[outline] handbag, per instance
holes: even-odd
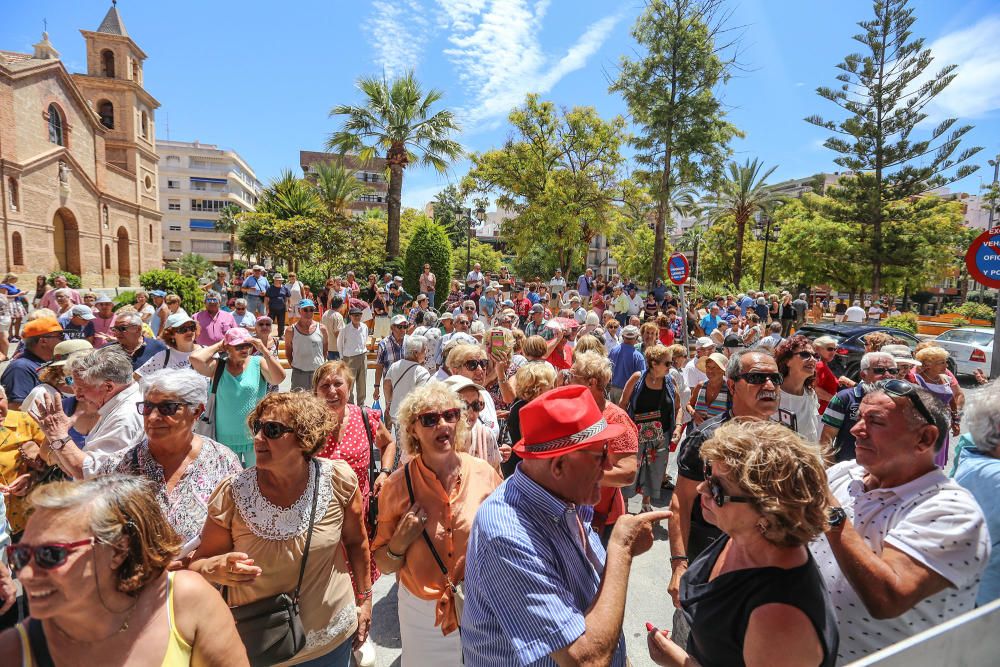
[[[215,417],[216,407],[216,398],[218,387],[225,369],[227,360],[224,356],[220,356],[217,360],[217,367],[213,376],[211,385],[205,409],[196,422],[194,428],[196,434],[216,439],[216,421]],[[164,366],[166,369],[166,360]],[[169,348],[167,353],[169,356]]]
[[[293,593],[281,593],[244,605],[231,608],[239,635],[244,645],[252,667],[263,667],[289,660],[305,647],[306,637],[300,618],[299,595],[310,547],[316,511],[318,490],[321,483],[319,463],[313,459],[316,472],[308,530],[296,588]]]
[[[461,626],[462,616],[465,598],[463,582],[454,583],[451,578],[447,569],[434,546],[432,541],[425,528],[422,531],[422,537],[435,561],[444,576],[446,582],[451,589],[453,595],[455,611],[459,626]],[[409,462],[404,467],[404,474],[411,506],[415,501],[409,468]]]
[[[380,451],[375,447],[374,440],[374,435],[368,415],[367,409],[361,406],[361,415],[369,445],[369,501],[368,512],[366,518],[366,523],[369,531],[369,535],[374,536],[377,529],[378,505],[378,498],[372,492],[375,480],[377,477],[375,466],[376,454]]]

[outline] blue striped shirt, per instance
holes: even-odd
[[[606,556],[599,539],[590,526],[593,515],[593,507],[569,505],[555,497],[524,474],[518,469],[479,507],[469,540],[464,588],[466,596],[461,635],[465,666],[472,667],[527,665],[555,666],[550,654],[569,646],[585,632],[585,613],[597,596]],[[626,661],[624,637],[620,634],[612,666],[623,667]],[[589,555],[583,551],[579,531],[582,522],[589,547]]]

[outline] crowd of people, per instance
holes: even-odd
[[[396,574],[397,616],[403,666],[588,664],[843,665],[1000,597],[1000,503],[1000,382],[966,396],[947,366],[948,352],[928,340],[914,349],[884,332],[869,333],[857,380],[832,373],[838,340],[795,333],[809,319],[838,318],[839,303],[812,303],[788,293],[723,295],[686,304],[660,282],[646,293],[620,275],[519,281],[505,269],[494,277],[477,265],[462,279],[442,284],[426,264],[413,297],[399,276],[331,277],[315,295],[300,281],[254,267],[231,281],[223,271],[204,287],[202,310],[188,314],[177,296],[155,289],[116,309],[110,299],[56,284],[18,313],[17,348],[0,376],[0,542],[7,567],[0,567],[0,655],[5,664],[153,664],[274,665],[374,665],[372,586],[384,574]],[[658,580],[631,583],[665,591],[659,622],[647,624],[648,656],[627,655],[622,623],[633,561],[653,545],[655,526],[666,527],[670,555]],[[9,275],[7,305],[21,297]]]

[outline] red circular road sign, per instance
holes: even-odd
[[[978,236],[970,245],[965,257],[966,266],[971,277],[988,288],[1000,288],[1000,227],[994,227]]]
[[[668,276],[672,283],[676,285],[681,285],[688,281],[690,273],[690,267],[687,259],[685,255],[681,253],[673,253],[668,260]]]

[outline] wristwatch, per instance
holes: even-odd
[[[55,439],[49,442],[49,448],[54,451],[58,451],[62,450],[67,442],[68,442],[72,439],[67,436],[67,437]]]
[[[847,512],[841,507],[830,507],[828,510],[828,522],[831,528],[837,528],[843,525],[847,519]]]

